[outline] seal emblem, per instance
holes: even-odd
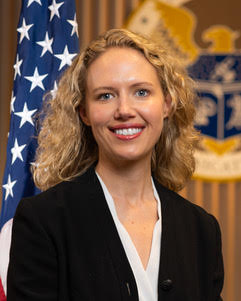
[[[195,178],[206,180],[224,181],[241,179],[241,51],[235,47],[240,36],[238,31],[232,28],[238,28],[236,24],[217,24],[207,17],[207,24],[200,24],[198,13],[199,10],[195,9],[194,1],[184,0],[145,0],[134,12],[127,22],[126,27],[131,30],[148,35],[159,40],[185,64],[189,73],[196,83],[196,87],[199,97],[196,103],[197,111],[195,126],[201,131],[202,139],[195,152],[196,164]]]

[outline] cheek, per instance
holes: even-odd
[[[94,128],[100,126],[105,125],[105,124],[108,120],[108,113],[104,110],[97,107],[99,106],[91,108],[90,109],[88,113],[91,127]]]
[[[164,117],[164,107],[163,103],[157,103],[159,104],[154,104],[151,106],[147,106],[142,108],[142,114],[145,119],[151,124],[156,124],[157,123],[161,125],[162,125]]]

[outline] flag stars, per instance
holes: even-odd
[[[12,91],[12,95],[10,105],[10,113],[13,112],[14,112],[14,104],[16,99],[16,95],[15,97]]]
[[[53,4],[48,7],[51,12],[50,21],[52,20],[55,15],[59,18],[60,18],[59,11],[60,7],[64,4],[64,2],[56,3],[56,0],[53,0],[52,3]]]
[[[45,39],[42,41],[35,42],[42,47],[43,47],[41,55],[41,58],[48,50],[52,55],[53,51],[52,48],[53,38],[49,39],[48,32],[46,32]]]
[[[23,18],[22,26],[19,28],[17,28],[17,30],[20,34],[20,39],[19,43],[21,44],[21,43],[25,36],[28,40],[30,40],[28,32],[29,30],[33,25],[34,24],[31,24],[27,25],[25,21],[25,18]]]
[[[20,128],[27,122],[28,122],[32,125],[34,125],[33,123],[32,116],[37,110],[38,109],[33,110],[29,110],[25,101],[23,110],[22,112],[18,112],[14,113],[16,115],[20,117],[21,119],[20,125],[19,128]]]
[[[41,0],[28,0],[28,5],[27,6],[28,8],[31,4],[35,2],[42,6]]]
[[[54,86],[52,90],[50,92],[53,98],[55,98],[58,88],[57,83],[58,82],[54,81]]]
[[[58,70],[61,70],[65,65],[69,65],[69,67],[72,63],[72,60],[74,56],[76,56],[77,53],[72,53],[74,54],[69,53],[67,44],[64,49],[64,50],[63,54],[59,54],[55,55],[57,58],[61,60],[61,62]]]
[[[34,71],[34,72],[33,76],[27,76],[23,77],[30,81],[32,82],[30,90],[30,92],[37,87],[39,87],[43,90],[45,90],[45,89],[42,82],[48,75],[48,74],[39,75],[38,68],[36,67]]]
[[[15,80],[17,75],[21,76],[20,67],[23,61],[24,60],[19,60],[19,56],[17,53],[16,62],[13,67],[14,67],[15,72],[14,75],[14,80]]]
[[[13,198],[13,187],[16,183],[17,182],[16,180],[14,181],[11,180],[11,176],[9,174],[8,178],[8,182],[2,186],[4,187],[2,188],[6,189],[5,198],[6,201],[8,197],[10,194]]]
[[[79,36],[78,33],[78,24],[76,20],[76,15],[75,13],[74,20],[66,20],[72,25],[73,29],[72,27],[71,37],[72,36],[76,33],[77,36]]]
[[[23,161],[23,158],[21,153],[25,147],[26,145],[27,144],[21,145],[19,147],[17,139],[15,139],[14,147],[12,148],[11,149],[12,157],[12,161],[11,165],[13,165],[13,164],[18,157],[21,161]]]

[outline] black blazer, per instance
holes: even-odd
[[[138,294],[135,280],[106,201],[100,184],[95,174],[94,168],[90,168],[85,174],[70,182],[64,182],[34,197],[23,199],[18,206],[14,219],[8,276],[7,301],[74,301],[101,300],[105,301],[138,300]],[[221,300],[220,295],[223,284],[223,264],[221,250],[221,240],[219,227],[214,217],[208,214],[201,208],[187,201],[177,194],[165,188],[155,181],[156,187],[160,197],[162,212],[162,227],[161,250],[159,273],[158,300],[165,301],[208,301]]]

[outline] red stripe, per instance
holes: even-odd
[[[6,297],[4,291],[1,280],[1,277],[0,280],[0,301],[6,301]]]

